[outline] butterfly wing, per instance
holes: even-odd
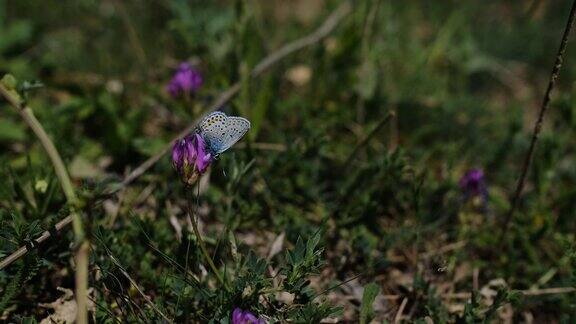
[[[228,117],[226,120],[225,132],[224,130],[221,140],[217,149],[215,149],[218,154],[222,153],[228,149],[241,139],[251,127],[250,123],[247,119],[240,117]]]
[[[247,119],[240,117],[229,117],[222,112],[216,111],[205,117],[200,123],[198,128],[201,135],[207,143],[213,154],[217,155],[225,151],[241,139],[250,128],[250,123]]]
[[[205,141],[208,147],[213,154],[217,154],[216,151],[217,148],[221,147],[221,133],[226,129],[224,128],[227,117],[225,113],[218,111],[216,111],[211,113],[202,119],[198,126],[198,131],[199,133]]]

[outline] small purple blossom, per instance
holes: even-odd
[[[189,136],[185,136],[185,137],[177,141],[174,145],[172,151],[172,159],[173,165],[175,169],[180,170],[184,167],[192,164],[196,157],[196,152],[195,148],[193,144],[193,137]]]
[[[466,200],[472,198],[477,197],[481,197],[484,203],[488,202],[487,201],[488,195],[488,191],[484,173],[481,169],[471,169],[465,173],[459,181],[459,185],[464,194]]]
[[[200,173],[204,173],[212,161],[213,158],[206,148],[205,140],[197,133],[195,135],[195,141],[194,141],[197,158],[196,159],[196,165],[197,169]]]
[[[188,63],[181,63],[172,78],[168,84],[166,88],[172,97],[176,98],[182,95],[188,96],[194,93],[201,87],[203,83],[203,79],[201,73],[197,69],[193,67]]]
[[[259,318],[249,311],[243,311],[243,310],[239,308],[235,308],[232,314],[232,324],[265,324],[267,323],[263,319]]]
[[[207,152],[205,143],[202,137],[197,134],[186,136],[175,143],[172,150],[172,164],[179,174],[183,181],[189,184],[193,183],[200,174],[204,173],[212,161],[213,160],[211,154]]]

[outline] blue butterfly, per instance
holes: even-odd
[[[204,117],[198,126],[196,131],[204,140],[210,153],[215,157],[228,149],[241,139],[251,127],[250,122],[246,119],[241,117],[229,116],[220,111],[215,111]]]

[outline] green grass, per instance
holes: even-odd
[[[257,78],[249,79],[249,71],[265,57],[285,44],[314,31],[338,5],[339,1],[28,1],[0,0],[0,74],[13,74],[28,103],[57,146],[73,178],[76,191],[86,205],[82,215],[92,244],[89,281],[95,306],[89,317],[99,322],[162,321],[159,311],[175,322],[228,322],[235,306],[250,311],[272,322],[318,322],[327,317],[348,321],[425,321],[428,316],[436,322],[523,321],[532,316],[536,322],[574,322],[575,291],[546,289],[575,287],[576,127],[574,46],[571,42],[516,216],[502,243],[498,241],[569,10],[570,1],[356,1],[351,12],[325,40],[290,55]],[[0,258],[5,257],[69,214],[66,200],[46,154],[31,131],[5,102],[0,100]],[[217,96],[237,81],[243,81],[239,94],[222,109],[250,119],[253,127],[240,144],[221,156],[203,178],[198,207],[205,242],[227,284],[219,285],[186,222],[186,193],[167,155],[133,183],[104,200],[93,199],[162,148],[176,134],[200,117]],[[0,319],[14,322],[42,320],[55,311],[39,305],[52,302],[64,295],[57,287],[74,289],[73,234],[70,227],[0,272]],[[204,86],[189,100],[170,98],[164,87],[181,61],[197,64],[204,77]],[[483,168],[490,196],[484,209],[478,201],[466,200],[457,182],[471,168]],[[356,148],[392,111],[397,115]],[[124,273],[128,274],[149,299],[140,294]]]

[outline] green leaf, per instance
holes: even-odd
[[[257,91],[255,100],[251,99],[253,103],[251,107],[244,106],[243,108],[248,108],[246,113],[246,109],[243,109],[242,113],[250,116],[252,127],[251,131],[249,133],[249,137],[253,140],[255,140],[265,119],[273,98],[272,85],[272,78],[271,77],[264,79],[260,86],[258,91]]]
[[[22,20],[18,20],[13,22],[9,25],[5,27],[0,25],[0,51],[16,45],[21,44],[29,40],[33,34],[33,29],[31,23],[28,21]]]
[[[361,307],[360,312],[360,323],[363,324],[368,322],[373,315],[373,310],[372,305],[374,301],[380,290],[379,286],[375,283],[368,283],[364,288]]]
[[[0,141],[5,141],[9,142],[20,141],[24,140],[26,136],[25,128],[21,124],[12,122],[12,121],[4,119],[0,119]]]
[[[361,65],[358,70],[358,77],[357,90],[359,94],[362,98],[366,100],[370,99],[374,96],[378,83],[378,68],[374,62],[369,60],[365,60]]]

